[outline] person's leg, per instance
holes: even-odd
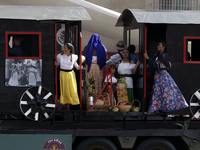
[[[70,110],[70,104],[68,103],[66,104],[64,104],[62,108],[62,110]]]
[[[65,105],[67,105],[67,106],[66,110],[70,110],[70,104],[69,103]]]
[[[117,103],[118,103],[117,92],[115,84],[112,84],[112,89],[116,102]]]
[[[133,100],[134,100],[134,97],[133,88],[127,88],[128,98],[129,102],[133,104],[131,105],[134,106],[135,106]],[[133,102],[133,103],[132,103],[132,102]]]

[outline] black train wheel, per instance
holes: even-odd
[[[81,142],[81,143],[77,148],[76,150],[118,150],[116,146],[115,146],[113,142],[108,139],[104,138],[89,138],[85,140]]]
[[[148,139],[143,142],[138,146],[136,150],[176,150],[176,149],[173,145],[172,143],[165,139],[159,138],[151,138],[149,139]]]
[[[55,100],[51,92],[45,88],[41,86],[37,87],[32,87],[26,90],[22,95],[20,101],[20,108],[22,113],[29,119],[35,121],[40,121],[48,119],[54,112],[55,110],[56,105],[55,104]]]
[[[191,96],[190,101],[190,111],[192,115],[196,118],[199,118],[200,116],[200,89],[199,89]]]

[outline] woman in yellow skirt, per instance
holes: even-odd
[[[73,55],[74,48],[72,44],[71,43],[67,43],[64,45],[63,54],[58,54],[57,57],[57,62],[55,62],[55,65],[60,65],[59,77],[60,81],[59,80],[60,86],[60,93],[58,101],[59,102],[64,105],[64,109],[66,110],[70,110],[70,104],[72,105],[76,105],[80,104],[77,90],[77,86],[75,74],[73,70],[73,68],[74,66],[77,70],[81,68],[80,67],[77,63],[78,56],[74,54]]]

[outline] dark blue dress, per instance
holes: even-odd
[[[12,48],[9,47],[8,50],[8,56],[11,56],[9,57],[14,56],[12,57],[16,56],[19,57],[23,57],[23,51],[21,47],[22,46],[16,46]]]

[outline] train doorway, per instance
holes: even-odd
[[[79,63],[83,61],[81,59],[79,56],[81,56],[82,50],[82,42],[81,25],[81,21],[67,21],[63,22],[55,22],[55,60],[58,58],[56,58],[58,54],[63,53],[63,48],[65,43],[71,43],[74,47],[74,54],[78,56],[78,58],[77,63],[80,64],[82,63]],[[81,110],[82,105],[82,86],[79,85],[82,85],[82,70],[73,69],[73,70],[75,73],[76,77],[78,94],[80,99],[80,105],[76,105],[72,106],[72,110]],[[60,85],[58,81],[59,76],[57,67],[56,69],[55,67],[55,75],[56,81],[55,79],[56,87],[56,98],[57,110],[63,109],[62,108],[62,104],[61,106],[58,102],[58,98],[59,88]]]

